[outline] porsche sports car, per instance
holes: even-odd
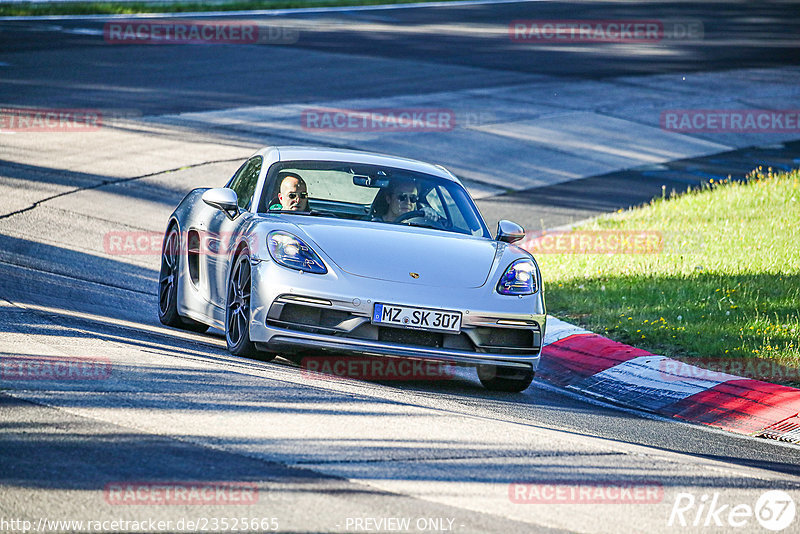
[[[184,198],[169,218],[162,249],[159,283],[159,318],[164,325],[204,332],[210,325],[224,330],[229,352],[269,360],[276,355],[330,354],[443,361],[477,368],[479,380],[490,390],[521,391],[529,386],[537,369],[546,320],[541,273],[532,255],[512,244],[524,237],[524,229],[508,221],[500,221],[494,238],[462,183],[444,167],[404,158],[348,150],[302,147],[265,147],[246,160],[223,188],[195,189]]]

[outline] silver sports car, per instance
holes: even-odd
[[[266,147],[245,161],[223,188],[191,190],[170,216],[163,245],[159,283],[159,318],[165,325],[204,332],[210,325],[224,330],[230,353],[270,359],[277,355],[330,354],[437,361],[477,367],[479,379],[489,390],[522,391],[530,385],[538,365],[546,318],[540,270],[531,254],[511,244],[524,236],[524,229],[508,221],[500,221],[494,239],[467,191],[456,177],[443,167],[403,158],[354,151],[303,147]]]

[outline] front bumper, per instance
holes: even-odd
[[[329,353],[414,358],[452,362],[464,365],[494,364],[520,368],[538,367],[546,317],[540,293],[519,298],[498,295],[489,287],[452,289],[432,288],[409,283],[389,282],[352,276],[303,274],[282,267],[270,261],[260,261],[253,265],[250,336],[259,349],[282,353]],[[459,311],[463,314],[461,334],[445,334],[371,324],[372,308],[376,302]]]
[[[510,367],[537,369],[540,358],[539,354],[514,355],[485,353],[439,348],[432,348],[383,342],[301,333],[287,330],[282,332],[278,331],[265,343],[255,342],[258,349],[276,352],[298,352],[317,351],[325,353],[351,354],[369,356],[385,356],[445,361],[466,365],[495,364]]]

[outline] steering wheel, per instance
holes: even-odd
[[[418,218],[423,218],[432,227],[440,229],[450,229],[452,225],[451,221],[445,218],[440,218],[436,220],[426,218],[424,210],[421,209],[408,212],[398,217],[394,222],[396,223],[402,223],[411,219]]]
[[[424,218],[425,214],[423,210],[414,210],[401,215],[395,219],[394,223],[401,223],[414,218]]]

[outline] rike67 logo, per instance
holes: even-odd
[[[724,498],[717,492],[712,495],[704,494],[698,498],[690,493],[677,493],[667,524],[668,526],[691,527],[725,527],[742,528],[749,532],[756,528],[754,518],[761,527],[771,531],[782,531],[793,524],[796,513],[796,504],[787,492],[779,490],[770,490],[762,494],[754,505],[725,502]]]

